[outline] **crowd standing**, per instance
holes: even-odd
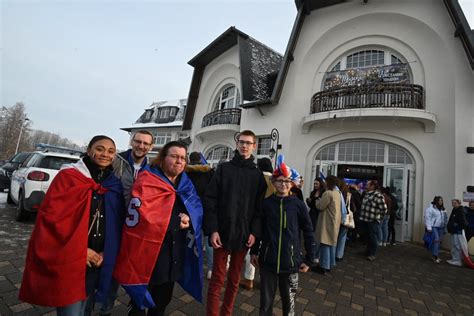
[[[361,192],[358,186],[331,175],[314,178],[312,191],[305,201],[303,194],[303,178],[295,169],[289,168],[281,155],[277,157],[274,169],[269,158],[260,158],[255,165],[256,135],[247,129],[238,134],[233,158],[211,169],[200,152],[187,153],[187,146],[177,140],[165,144],[156,158],[149,164],[147,156],[152,147],[153,135],[142,129],[133,135],[129,150],[117,154],[114,141],[107,136],[97,135],[92,138],[83,157],[75,164],[63,166],[51,185],[40,208],[29,245],[19,299],[33,304],[56,307],[58,315],[90,315],[95,308],[102,315],[110,315],[120,286],[124,288],[130,297],[128,315],[164,315],[177,281],[196,301],[203,302],[203,247],[206,253],[208,287],[206,315],[231,315],[239,286],[252,291],[256,267],[260,276],[260,315],[272,315],[277,287],[280,293],[284,315],[294,315],[299,275],[309,270],[326,276],[343,259],[346,245],[361,243],[367,245],[364,254],[369,262],[377,259],[378,248],[396,244],[395,222],[399,205],[392,188],[380,186],[376,179],[369,179]],[[440,263],[440,245],[445,233],[451,234],[451,265],[474,267],[466,250],[467,243],[474,235],[474,200],[465,208],[458,199],[453,199],[449,219],[441,196],[436,196],[424,212],[425,240],[435,263]],[[225,294],[221,300],[221,288]]]

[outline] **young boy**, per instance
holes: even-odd
[[[253,265],[260,268],[260,315],[272,315],[273,302],[278,284],[283,307],[283,315],[295,315],[295,298],[298,286],[298,271],[307,273],[309,266],[302,260],[300,252],[300,230],[303,231],[307,262],[312,262],[314,246],[313,230],[309,214],[304,203],[294,195],[290,195],[290,190],[292,185],[290,177],[290,169],[282,162],[275,170],[272,176],[272,183],[276,190],[275,194],[265,199],[263,203],[262,224],[262,240],[254,245],[251,250],[251,260]]]

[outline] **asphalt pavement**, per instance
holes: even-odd
[[[441,257],[444,261],[439,264],[432,263],[430,254],[419,244],[405,243],[394,246],[381,247],[376,260],[370,263],[361,253],[365,250],[362,245],[347,246],[344,258],[330,274],[324,276],[310,272],[300,275],[299,288],[296,307],[297,314],[306,316],[315,315],[474,315],[474,271],[467,268],[453,267],[446,264],[445,260],[450,258],[449,252],[442,252]],[[0,315],[55,315],[54,309],[30,305],[18,300],[18,290],[20,286],[28,240],[34,224],[32,220],[26,223],[18,223],[14,220],[15,208],[6,204],[6,193],[0,193]],[[176,285],[173,299],[166,312],[171,315],[205,315],[205,306],[195,301]],[[251,291],[241,289],[236,300],[234,315],[258,315],[259,299],[258,272],[255,289]],[[125,315],[126,307],[129,300],[122,289],[112,315]],[[274,310],[274,315],[282,315],[281,304],[277,295]],[[207,291],[207,279],[203,293]]]

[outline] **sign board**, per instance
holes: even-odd
[[[406,63],[392,65],[351,69],[339,71],[335,71],[326,73],[324,89],[345,87],[350,86],[356,86],[380,83],[410,83],[409,69]]]
[[[463,201],[465,202],[474,201],[474,192],[463,192]]]

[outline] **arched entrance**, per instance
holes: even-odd
[[[344,179],[347,183],[357,185],[360,191],[365,190],[365,185],[368,180],[373,179],[377,180],[385,187],[389,187],[390,191],[397,198],[398,204],[396,226],[396,239],[401,242],[412,239],[413,225],[415,168],[414,159],[406,149],[392,143],[370,139],[350,139],[327,144],[317,151],[313,161],[312,174],[313,178],[317,176],[325,177],[329,175],[334,175]]]

